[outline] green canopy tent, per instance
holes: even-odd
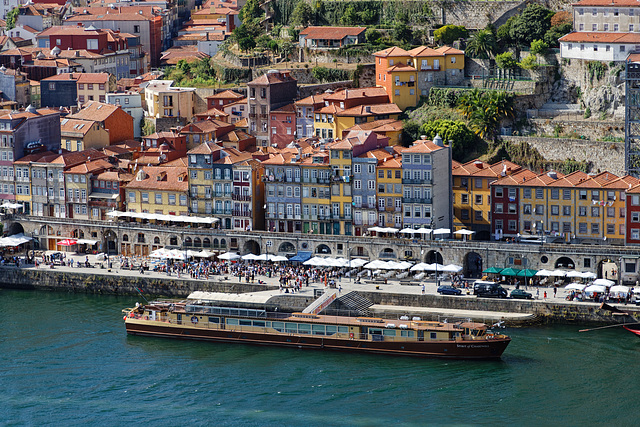
[[[501,268],[493,267],[491,267],[486,269],[481,273],[488,274],[500,274],[503,269]]]
[[[517,276],[520,277],[526,277],[526,278],[535,276],[537,272],[537,270],[527,269],[522,270],[518,271]]]
[[[519,270],[511,268],[504,268],[500,273],[501,275],[506,276],[517,276],[521,270]]]

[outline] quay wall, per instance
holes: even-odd
[[[53,270],[18,269],[11,267],[0,268],[0,288],[60,291],[83,293],[125,295],[137,294],[136,288],[140,289],[145,296],[160,297],[184,298],[194,290],[233,293],[243,293],[276,289],[277,287],[229,281],[216,282],[174,278],[156,278],[141,276],[133,277],[110,274],[101,274],[99,270],[92,274],[66,272]],[[495,299],[489,299],[466,296],[455,297],[435,295],[422,295],[381,292],[358,292],[375,304],[407,307],[407,315],[425,316],[420,311],[411,312],[411,307],[426,307],[447,309],[534,314],[536,322],[584,324],[588,323],[611,324],[636,321],[633,316],[612,316],[610,312],[600,309],[598,304],[593,303],[536,301]],[[269,301],[278,305],[282,311],[301,311],[314,300],[310,296],[282,294]],[[640,307],[628,306],[624,308],[640,316]]]

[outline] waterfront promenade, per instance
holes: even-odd
[[[369,308],[372,315],[394,317],[404,315],[419,316],[426,319],[467,318],[487,322],[505,321],[509,324],[522,325],[542,321],[578,323],[593,322],[607,323],[628,322],[634,318],[624,319],[599,310],[600,303],[565,300],[568,292],[559,287],[555,296],[551,287],[529,287],[528,291],[534,295],[534,300],[501,300],[481,298],[469,295],[465,289],[462,296],[441,296],[437,294],[437,284],[432,280],[416,285],[407,285],[391,279],[387,284],[356,283],[348,278],[336,279],[336,289],[342,296],[354,290],[375,304]],[[40,280],[55,276],[43,288],[64,290],[73,286],[75,291],[135,294],[138,286],[149,299],[164,295],[185,297],[193,290],[210,290],[227,292],[231,295],[243,294],[239,297],[249,302],[264,302],[271,300],[295,310],[305,306],[315,299],[317,289],[327,289],[324,283],[313,282],[294,293],[279,289],[279,278],[256,275],[255,281],[249,284],[233,275],[211,276],[206,280],[159,272],[122,269],[117,261],[112,263],[112,269],[106,268],[106,262],[97,262],[94,255],[88,255],[91,268],[83,267],[56,266],[52,269],[47,265],[20,267],[21,273],[35,273]],[[84,265],[85,255],[67,254],[67,258]],[[116,283],[115,287],[100,288],[101,283]],[[632,305],[619,305],[624,309],[636,311],[636,307]],[[60,277],[66,277],[73,285],[64,284]],[[3,269],[16,271],[16,267],[8,265]],[[78,287],[85,280],[87,288]],[[2,274],[7,281],[11,274]],[[141,301],[141,297],[136,294],[135,298]],[[2,285],[11,287],[10,282]],[[232,298],[238,301],[238,295]]]

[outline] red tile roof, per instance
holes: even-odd
[[[640,33],[624,33],[602,32],[572,32],[560,38],[559,41],[563,42],[592,43],[609,43],[640,44]]]
[[[366,27],[322,27],[310,26],[301,31],[299,34],[309,39],[336,40],[341,40],[348,36],[358,36],[366,31]]]

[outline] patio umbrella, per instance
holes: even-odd
[[[583,277],[582,275],[583,273],[576,271],[571,271],[567,273],[566,277],[573,278],[577,277],[581,278]]]
[[[225,253],[218,255],[217,258],[223,260],[236,260],[240,258],[241,258],[240,255],[237,254],[232,252],[225,252]]]
[[[288,261],[288,258],[285,256],[280,256],[276,255],[271,258],[271,261],[276,262],[283,262]]]
[[[521,270],[517,269],[509,268],[504,268],[506,269],[502,270],[500,274],[506,276],[517,276],[518,274]]]
[[[412,267],[412,263],[411,263],[407,261],[402,261],[398,263],[398,269],[400,269],[404,270],[408,269]]]
[[[203,249],[203,250],[198,253],[198,256],[204,258],[209,258],[215,255],[214,253]],[[239,254],[237,257],[239,258]]]
[[[256,260],[258,256],[254,254],[250,253],[240,257],[244,260]]]
[[[73,239],[65,239],[60,241],[59,242],[58,240],[57,245],[64,246],[71,246],[77,244],[77,241]]]
[[[491,267],[486,269],[481,273],[490,274],[500,274],[500,272],[504,269],[495,267]]]
[[[589,279],[596,279],[597,275],[595,273],[589,272],[583,272],[581,276],[582,278]]]
[[[432,263],[434,264],[428,264],[426,270],[431,271],[436,271],[441,272],[445,266],[441,264],[437,263]]]
[[[411,228],[405,228],[401,230],[400,229],[400,233],[415,234],[416,232],[417,231]]]
[[[361,267],[367,263],[368,262],[362,259],[357,258],[349,261],[350,267]]]
[[[430,229],[424,228],[420,228],[415,230],[415,233],[427,235],[425,234],[431,234],[432,230]]]
[[[584,287],[584,292],[592,293],[595,292],[602,293],[606,292],[606,287],[602,285],[594,285],[596,284],[588,286],[585,289]]]
[[[629,287],[621,285],[615,285],[610,288],[610,293],[613,294],[619,295],[621,294],[625,296],[627,295],[630,289]]]
[[[552,276],[553,274],[553,272],[549,270],[543,269],[541,270],[539,270],[536,274],[536,276],[546,276],[544,277]]]
[[[446,228],[440,228],[433,231],[434,236],[435,235],[444,234],[449,234],[451,233],[450,229]]]
[[[567,290],[572,290],[583,291],[586,286],[585,284],[573,283],[571,283],[564,288]]]
[[[465,229],[462,229],[455,232],[454,233],[454,234],[463,235],[468,235],[475,234],[475,231],[473,231]]]
[[[428,264],[420,262],[421,263],[419,263],[415,265],[410,268],[410,271],[424,271],[428,265]]]
[[[447,272],[457,273],[461,271],[463,268],[460,266],[452,264],[451,264],[444,266],[442,269],[442,271]]]
[[[603,286],[608,287],[615,285],[615,282],[611,280],[601,278],[593,281],[593,285],[599,286]]]
[[[517,274],[518,277],[534,277],[537,272],[537,270],[527,269],[523,269],[525,270],[520,270]]]
[[[564,277],[567,275],[567,272],[562,270],[554,270],[551,275],[551,276]]]

